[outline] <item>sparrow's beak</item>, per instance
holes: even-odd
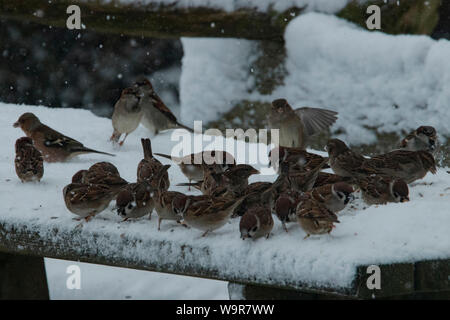
[[[14,129],[15,128],[19,127],[19,122],[15,122],[13,125]]]
[[[252,169],[252,174],[260,174],[260,171],[259,171],[255,169],[253,171]]]

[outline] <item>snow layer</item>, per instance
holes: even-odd
[[[184,38],[183,42],[184,54],[181,81],[181,115],[186,122],[196,119],[214,120],[232,108],[233,102],[244,99],[270,101],[284,96],[294,107],[309,106],[327,108],[339,112],[339,119],[332,128],[333,132],[344,132],[339,136],[352,144],[374,143],[377,136],[366,127],[376,128],[380,132],[396,132],[409,131],[423,124],[435,126],[440,134],[449,137],[450,131],[448,124],[450,117],[450,66],[447,62],[450,52],[450,43],[447,39],[437,41],[425,36],[399,35],[395,36],[377,32],[370,32],[334,16],[315,13],[301,15],[290,22],[285,33],[287,53],[286,68],[289,73],[285,80],[285,85],[278,88],[270,96],[261,96],[256,93],[249,94],[246,90],[251,83],[251,70],[248,71],[255,42],[242,40]],[[190,96],[190,92],[200,93],[207,91],[207,93]],[[242,76],[247,72],[250,78]]]
[[[101,0],[101,3],[115,3],[128,5],[129,4],[138,6],[152,4],[168,6],[173,6],[180,8],[204,7],[224,10],[229,12],[244,8],[247,9],[255,9],[263,12],[268,11],[271,9],[281,12],[293,7],[301,8],[305,8],[306,11],[315,11],[329,13],[336,13],[345,7],[351,0],[279,0],[277,1],[271,0],[197,0]],[[93,0],[81,0],[84,2],[90,2]],[[364,2],[368,0],[359,0],[359,2]]]
[[[359,265],[414,261],[425,259],[450,258],[449,208],[450,202],[450,176],[445,169],[440,169],[436,175],[427,175],[423,182],[411,187],[410,203],[366,208],[359,199],[340,215],[340,222],[332,234],[303,240],[305,233],[296,225],[290,225],[290,233],[285,233],[277,219],[270,240],[242,241],[239,237],[238,219],[233,220],[221,229],[202,239],[200,230],[182,228],[173,222],[164,221],[158,233],[155,218],[120,223],[120,218],[110,210],[113,205],[79,230],[69,235],[75,250],[81,254],[96,252],[116,258],[121,257],[146,264],[155,262],[168,269],[182,262],[184,268],[195,267],[205,270],[215,270],[219,277],[226,279],[256,278],[267,283],[304,283],[314,286],[349,287]],[[111,133],[110,119],[99,118],[84,110],[66,109],[50,109],[41,107],[0,104],[3,115],[0,120],[0,133],[4,142],[0,147],[0,192],[2,199],[0,223],[21,225],[27,223],[29,231],[38,231],[41,237],[49,243],[60,241],[79,224],[65,207],[61,192],[75,171],[88,167],[97,161],[107,160],[116,165],[124,179],[135,181],[136,166],[142,157],[140,138],[148,135],[143,126],[130,135],[122,148],[116,149],[107,141]],[[115,158],[99,155],[89,155],[81,156],[69,162],[46,164],[44,177],[41,183],[22,184],[16,177],[13,165],[15,140],[23,135],[20,129],[13,128],[12,124],[22,113],[32,111],[45,123],[93,148],[116,153]],[[171,132],[166,132],[152,139],[154,152],[170,152],[175,142],[170,140]],[[173,165],[169,171],[172,186],[185,180],[177,166]],[[272,181],[275,175],[254,176],[250,181]],[[238,146],[237,162],[243,162],[243,142]],[[172,190],[187,192],[185,187],[171,187]],[[184,250],[184,245],[193,249]]]

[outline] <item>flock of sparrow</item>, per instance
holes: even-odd
[[[436,130],[429,126],[421,126],[405,137],[393,151],[368,158],[353,151],[340,139],[331,139],[326,143],[327,157],[307,152],[305,148],[309,137],[318,132],[326,129],[336,121],[338,113],[328,110],[308,107],[293,109],[284,98],[272,101],[272,109],[268,117],[269,127],[279,129],[280,144],[269,152],[270,165],[276,170],[278,177],[274,182],[257,182],[249,184],[248,180],[251,175],[259,174],[258,170],[247,164],[237,164],[233,156],[225,151],[212,150],[177,158],[165,154],[153,153],[150,139],[141,139],[144,157],[138,164],[136,182],[130,183],[122,178],[114,165],[108,162],[98,162],[86,170],[81,170],[74,174],[71,183],[63,188],[63,197],[68,210],[86,221],[106,209],[112,200],[116,202],[115,210],[125,220],[151,215],[154,209],[158,216],[158,231],[162,220],[174,220],[186,227],[191,227],[203,231],[203,236],[225,225],[231,218],[240,217],[239,227],[242,239],[269,236],[274,225],[273,214],[280,220],[285,231],[287,223],[297,222],[307,235],[330,233],[338,219],[336,214],[343,210],[353,197],[354,190],[360,190],[364,201],[369,205],[409,201],[408,184],[424,177],[428,172],[436,173],[435,157],[439,147]],[[87,148],[81,143],[54,130],[44,124],[32,113],[24,113],[13,126],[21,128],[27,136],[16,140],[15,170],[21,182],[40,181],[44,172],[44,160],[49,162],[64,161],[74,156],[85,153],[111,154]],[[193,131],[180,123],[155,92],[148,79],[140,79],[129,88],[124,89],[116,104],[112,118],[113,132],[111,140],[122,145],[127,137],[141,123],[154,134],[164,130],[181,128]],[[169,190],[170,182],[168,171],[169,165],[163,165],[155,156],[172,159],[190,182],[177,185],[192,187],[201,191],[202,195],[191,195]],[[334,173],[323,172],[330,167]]]

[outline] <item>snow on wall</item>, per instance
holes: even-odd
[[[249,66],[244,64],[252,58],[252,41],[239,41],[241,46],[230,45],[234,40],[185,38],[182,43],[185,50],[181,80],[181,116],[188,121],[195,119],[213,120],[231,109],[235,100],[246,99],[269,101],[285,96],[294,107],[309,106],[326,108],[339,111],[339,118],[332,131],[345,131],[339,136],[352,144],[374,143],[376,136],[365,127],[377,127],[379,132],[399,132],[412,130],[423,124],[435,126],[441,135],[450,136],[448,121],[450,117],[450,66],[447,62],[450,52],[450,43],[447,39],[437,41],[425,36],[400,35],[396,36],[364,30],[344,20],[333,16],[316,13],[302,14],[290,22],[285,33],[287,53],[286,65],[289,75],[284,79],[285,85],[277,88],[269,97],[246,92],[252,77],[242,77]],[[210,83],[211,93],[204,89],[206,83]],[[231,65],[229,57],[240,58]],[[217,105],[228,106],[219,110]],[[195,93],[195,98],[189,95],[190,91]]]
[[[289,226],[289,233],[285,232],[276,218],[271,239],[260,239],[256,241],[242,241],[239,236],[239,222],[236,218],[222,228],[202,239],[200,230],[182,228],[174,222],[163,221],[161,232],[157,231],[156,214],[151,220],[145,219],[121,223],[119,217],[111,211],[113,204],[72,236],[72,242],[81,244],[73,249],[80,253],[87,251],[128,258],[145,263],[157,262],[167,267],[179,263],[182,254],[185,266],[199,266],[206,269],[217,270],[220,277],[252,277],[272,283],[302,282],[316,286],[349,287],[355,274],[357,265],[414,261],[425,259],[450,258],[449,208],[450,202],[450,175],[445,171],[449,168],[439,170],[437,175],[427,175],[423,182],[433,185],[418,184],[410,188],[411,202],[366,208],[359,199],[340,214],[339,223],[331,236],[312,237],[303,241],[305,234],[296,224]],[[122,148],[116,150],[107,142],[112,130],[110,119],[96,117],[86,110],[64,109],[51,109],[43,107],[0,104],[2,115],[0,122],[0,135],[4,142],[0,146],[0,195],[1,199],[0,222],[19,225],[28,224],[30,231],[37,231],[50,242],[61,241],[66,233],[74,230],[79,222],[72,220],[73,216],[65,207],[62,196],[62,190],[76,171],[86,168],[98,161],[109,161],[117,166],[122,176],[129,181],[135,181],[137,164],[142,157],[140,138],[148,136],[147,131],[142,126],[130,135]],[[93,148],[115,153],[117,157],[109,157],[101,155],[84,155],[65,163],[46,163],[44,177],[41,183],[22,184],[14,173],[14,141],[24,134],[12,125],[22,113],[32,111],[45,123]],[[170,153],[175,142],[170,140],[172,132],[165,132],[152,139],[154,152]],[[187,188],[174,186],[186,180],[175,164],[169,170],[172,190],[187,192]],[[274,179],[275,175],[253,176],[251,182],[260,180],[269,181]],[[126,246],[122,238],[136,241],[134,246]],[[182,245],[191,246],[193,250],[183,252]],[[237,161],[242,163],[242,154],[238,153]],[[160,241],[167,241],[163,246],[156,245]],[[170,163],[167,159],[162,159],[162,163]],[[87,241],[89,248],[83,247]],[[55,234],[54,229],[62,231]]]

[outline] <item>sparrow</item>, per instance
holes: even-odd
[[[323,109],[306,107],[300,108],[294,110],[288,103],[286,99],[278,99],[273,101],[271,111],[268,116],[268,121],[270,129],[279,129],[279,145],[287,147],[297,147],[305,150],[307,139],[311,136],[321,131],[328,129],[337,119],[337,112],[329,110]]]
[[[385,204],[389,202],[405,202],[409,201],[409,190],[408,186],[405,181],[401,179],[396,179],[391,177],[376,175],[371,175],[357,181],[357,183],[360,188],[362,193],[362,197],[365,202],[370,205],[374,205]]]
[[[153,197],[155,192],[154,188],[146,181],[141,182],[133,183],[126,185],[117,195],[116,202],[116,208],[118,215],[122,217],[125,221],[131,218],[134,219],[142,217],[149,214],[149,219],[151,219],[151,215],[154,208],[155,204]]]
[[[202,181],[204,178],[203,169],[203,165],[210,165],[217,164],[221,165],[216,169],[221,169],[222,172],[236,165],[236,162],[233,156],[229,153],[224,151],[217,150],[205,151],[193,154],[188,155],[183,157],[174,157],[166,154],[158,153],[154,154],[171,160],[178,164],[183,174],[188,178],[189,182],[194,181]]]
[[[266,206],[270,208],[272,207],[272,197],[271,188],[273,184],[270,182],[255,182],[248,185],[245,189],[242,194],[245,197],[243,201],[234,211],[232,218],[239,216],[243,216],[247,211],[255,206]]]
[[[107,186],[104,185],[76,183],[72,183],[64,187],[63,191],[63,195],[66,206],[69,211],[77,215],[82,219],[84,218],[86,222],[99,213],[106,209],[115,196],[116,192]]]
[[[14,162],[15,162],[15,171],[21,182],[40,181],[43,176],[44,170],[43,162],[43,158],[41,152],[34,147],[32,139],[28,137],[23,137],[16,140],[15,146],[15,150],[16,154]]]
[[[126,134],[122,141],[119,142],[120,147],[123,144],[128,135],[132,132],[138,127],[142,117],[143,113],[142,109],[139,103],[140,99],[135,88],[127,88],[122,91],[121,96],[114,106],[114,110],[112,118],[113,133],[110,140],[117,143],[119,141],[122,134]]]
[[[399,147],[404,150],[413,151],[426,151],[430,153],[435,157],[439,149],[440,144],[437,137],[437,133],[435,128],[431,126],[420,126],[415,130],[408,134],[405,138],[401,140]]]
[[[155,92],[151,83],[147,78],[143,78],[138,80],[134,83],[134,87],[137,92],[138,97],[140,98],[139,105],[143,112],[142,124],[155,135],[162,131],[169,129],[183,128],[191,132],[194,130],[179,123],[174,115]]]
[[[354,192],[353,188],[345,182],[336,182],[338,183],[325,185],[320,187],[314,188],[305,195],[323,205],[329,210],[335,213],[337,213],[345,208],[349,201],[354,200],[353,192]]]
[[[182,215],[185,223],[189,226],[203,231],[202,238],[210,232],[220,228],[225,225],[230,218],[234,210],[244,199],[243,197],[237,199],[235,198],[225,196],[221,197],[201,196],[199,198],[191,195],[190,200],[191,200],[188,206]]]
[[[151,140],[147,138],[147,139],[142,138],[141,141],[143,149],[144,157],[139,163],[137,169],[137,182],[147,181],[151,183],[152,179],[157,176],[160,171],[163,167],[163,164],[157,159],[153,156],[151,144]],[[170,183],[167,171],[166,171],[160,183],[158,179],[158,182],[164,190],[169,190]]]
[[[298,192],[294,190],[287,190],[279,195],[275,202],[273,209],[273,213],[275,214],[282,224],[283,229],[288,232],[287,228],[286,223],[297,222],[297,218],[296,209],[300,201],[307,199],[304,194],[305,193]]]
[[[280,168],[280,162],[287,162],[290,166],[290,168],[302,170],[309,170],[316,167],[326,159],[326,158],[316,154],[308,152],[300,148],[286,147],[280,146],[272,149],[269,153],[269,167],[273,166],[275,170],[279,175],[281,171]],[[325,169],[329,167],[326,163],[322,168]]]
[[[300,201],[297,206],[296,210],[297,220],[301,227],[307,234],[304,239],[308,238],[312,234],[321,234],[330,233],[334,227],[334,223],[339,223],[336,214],[329,210],[322,204],[312,199],[307,199],[309,200]]]
[[[157,192],[154,197],[155,209],[158,216],[158,231],[160,231],[160,225],[162,220],[174,220],[181,224],[182,216],[186,210],[189,204],[189,197],[180,192],[170,191],[163,191],[161,192]]]
[[[313,188],[315,188],[330,184],[333,184],[339,182],[345,182],[349,184],[353,184],[353,178],[347,177],[343,177],[335,174],[323,172],[319,172],[318,176],[314,184]]]
[[[353,177],[361,167],[366,159],[362,156],[352,151],[342,140],[336,139],[330,139],[327,143],[325,149],[328,153],[329,157],[329,162],[330,166],[335,174],[344,177]]]
[[[375,156],[369,159],[366,159],[358,172],[359,176],[362,172],[363,176],[374,174],[387,176],[404,180],[408,184],[424,177],[429,171],[435,175],[437,170],[434,158],[429,152],[423,151],[415,151],[397,150],[388,153]]]
[[[19,127],[23,130],[25,134],[33,140],[35,146],[43,155],[44,160],[48,162],[58,162],[67,160],[80,154],[91,153],[105,154],[106,155],[113,156],[115,155],[87,148],[81,143],[56,131],[42,123],[40,121],[33,113],[24,113],[19,117],[18,121],[14,123],[13,127]]]
[[[97,184],[101,184],[105,185],[118,192],[125,186],[129,183],[121,177],[116,167],[112,164],[108,162],[98,162],[93,165],[87,170],[80,170],[73,175],[72,179],[72,183]]]
[[[285,162],[281,163],[281,173],[273,184],[277,185],[281,185],[281,189],[279,188],[280,191],[284,191],[287,189],[294,189],[295,191],[304,192],[310,191],[312,189],[320,171],[327,162],[326,158],[318,165],[316,167],[306,171],[300,170],[290,169],[290,165]]]
[[[251,238],[254,240],[263,236],[269,238],[271,232],[273,227],[274,223],[270,209],[264,206],[257,206],[250,209],[242,216],[239,224],[241,239]]]

